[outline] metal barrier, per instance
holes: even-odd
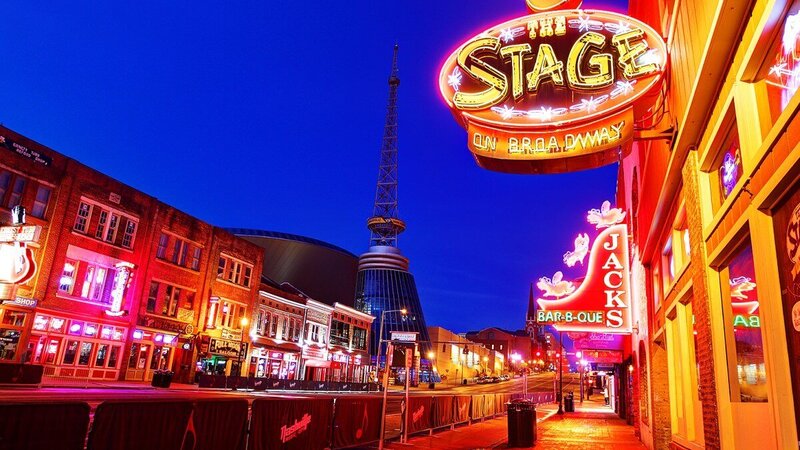
[[[266,390],[299,391],[352,392],[378,392],[378,385],[373,383],[340,382],[301,380],[293,380],[215,375],[201,374],[197,383],[200,388],[232,388],[261,391]]]
[[[0,425],[0,450],[20,450],[38,448],[82,450],[85,441],[87,450],[111,448],[167,448],[200,450],[221,448],[257,450],[271,448],[310,449],[361,447],[379,441],[382,399],[372,396],[334,397],[321,396],[301,398],[281,398],[184,400],[104,401],[97,407],[87,441],[90,407],[85,403],[0,403],[0,416],[7,418]],[[537,403],[554,402],[554,393],[506,394],[411,396],[409,400],[408,434],[416,434],[499,416],[506,413],[505,404],[513,398],[527,398]],[[256,380],[233,380],[239,386],[259,386]],[[356,389],[361,386],[331,386],[324,383],[318,387]],[[205,383],[210,386],[221,383],[210,378]],[[298,386],[315,387],[300,380]],[[42,423],[40,417],[49,417]],[[248,422],[248,407],[251,414]]]

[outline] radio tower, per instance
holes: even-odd
[[[398,217],[397,138],[397,94],[400,81],[398,74],[398,46],[395,44],[389,84],[389,93],[373,214],[366,223],[371,233],[369,250],[360,256],[357,279],[355,304],[356,308],[375,317],[370,334],[370,352],[376,365],[385,365],[386,346],[379,345],[389,339],[392,331],[416,332],[422,359],[426,359],[430,348],[429,337],[413,275],[409,271],[409,261],[401,252],[397,244],[398,235],[405,230],[406,224]],[[430,372],[430,363],[422,365],[419,358],[414,361],[411,377],[416,380],[433,380],[437,375]],[[381,318],[383,323],[381,336]]]
[[[389,80],[389,92],[377,185],[373,214],[367,221],[368,227],[371,232],[370,246],[386,246],[397,247],[397,239],[399,234],[405,230],[405,224],[398,216],[397,183],[397,154],[398,150],[397,137],[397,95],[399,83],[397,58],[399,46],[395,44],[391,73]]]

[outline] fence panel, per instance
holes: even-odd
[[[484,414],[484,417],[492,417],[495,413],[495,394],[486,394],[484,397],[484,406],[483,410]]]
[[[454,408],[454,400],[453,396],[445,396],[442,395],[433,397],[432,414],[432,428],[438,428],[451,425],[453,422]]]
[[[458,396],[454,396],[453,399],[454,404],[453,419],[454,423],[460,423],[467,422],[470,418],[470,413],[471,397],[467,395],[462,395]]]
[[[85,403],[58,403],[38,404],[34,403],[22,404],[4,403],[0,404],[0,450],[32,450],[37,449],[60,450],[83,450],[89,421],[90,406]]]
[[[253,401],[252,408],[250,437],[248,444],[248,450],[267,450],[276,449],[291,450],[295,449],[304,450],[324,449],[329,445],[332,435],[333,398],[307,398],[305,399],[257,399]]]
[[[192,422],[194,431],[193,442],[186,441],[183,448],[187,450],[218,450],[223,448],[233,450],[244,450],[246,441],[248,410],[249,406],[247,400],[211,400],[207,401],[198,401],[195,405],[192,416]]]
[[[345,397],[336,399],[333,424],[333,448],[341,448],[362,445],[378,441],[380,436],[380,418],[382,407],[382,399],[376,398]]]
[[[179,449],[186,433],[193,406],[190,401],[163,401],[155,402],[107,401],[100,404],[96,410],[92,427],[88,440],[87,450],[124,449]]]
[[[412,396],[409,398],[408,413],[408,432],[413,433],[431,428],[432,418],[432,410],[433,398],[429,396]]]
[[[484,395],[473,395],[472,398],[470,415],[472,420],[476,420],[482,418],[484,415]]]

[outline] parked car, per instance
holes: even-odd
[[[497,376],[492,376],[490,382],[493,383],[498,383],[500,380],[501,379]]]

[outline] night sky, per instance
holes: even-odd
[[[0,78],[1,123],[21,133],[200,218],[220,226],[256,228],[304,235],[327,241],[359,254],[367,250],[369,239],[366,220],[372,213],[393,43],[400,44],[399,131],[400,214],[409,227],[399,241],[415,275],[427,322],[459,332],[491,326],[522,328],[530,281],[565,268],[560,259],[578,232],[592,230],[585,221],[585,211],[615,197],[617,165],[566,175],[526,176],[493,173],[476,167],[466,146],[466,136],[440,98],[436,81],[442,61],[460,44],[482,30],[528,12],[524,0],[350,1],[345,2],[255,1],[232,5],[202,0],[193,2],[97,2],[84,10],[74,4],[6,4],[3,10],[4,31],[0,46],[4,62]],[[627,2],[605,3],[585,1],[584,7],[625,11]],[[565,270],[568,278],[583,275]]]

